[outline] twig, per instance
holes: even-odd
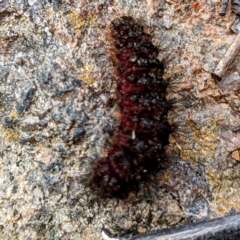
[[[235,39],[227,51],[224,56],[220,61],[215,69],[213,73],[211,73],[212,77],[217,80],[220,81],[223,76],[227,70],[229,65],[230,65],[235,58],[238,53],[240,49],[240,32],[239,32],[236,37]]]
[[[103,229],[102,232],[103,239],[108,240],[158,240],[169,239],[174,240],[185,239],[190,239],[194,240],[201,239],[230,240],[228,239],[236,240],[240,239],[240,215],[236,213],[236,215],[219,218],[212,220],[198,222],[189,224],[181,227],[177,227],[164,230],[155,231],[150,233],[140,234],[134,236],[128,235],[130,236],[123,237],[113,236],[109,230]]]

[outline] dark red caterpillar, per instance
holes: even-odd
[[[131,190],[136,188],[140,182],[146,180],[147,174],[157,169],[159,162],[165,158],[164,151],[164,147],[168,142],[168,135],[170,131],[170,127],[167,120],[168,104],[165,97],[166,89],[166,84],[162,78],[164,67],[163,63],[157,59],[158,54],[158,50],[151,42],[151,36],[143,32],[143,27],[139,25],[130,17],[124,16],[113,21],[111,25],[111,37],[113,41],[117,68],[117,73],[119,77],[117,84],[117,92],[119,99],[119,109],[121,117],[118,129],[113,139],[113,143],[108,150],[108,157],[96,159],[91,172],[88,183],[91,188],[99,194],[105,197],[123,197]]]

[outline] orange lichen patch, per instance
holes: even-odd
[[[232,158],[238,161],[240,161],[240,150],[235,150],[237,151],[233,151],[231,155]]]
[[[37,32],[37,34],[42,34],[42,30],[40,29],[38,29]]]
[[[161,180],[160,181],[168,188],[172,189],[179,183],[174,179],[176,178],[172,175],[173,174],[169,172],[165,172],[161,177]]]
[[[171,134],[169,134],[169,140],[168,138],[169,142],[170,143],[176,143],[176,141],[175,137]]]
[[[180,69],[180,66],[178,66],[179,68],[178,67],[179,72],[175,71],[175,68],[174,70],[171,68],[167,68],[163,75],[163,79],[182,79],[180,78],[184,77],[184,73],[185,73],[183,69]]]
[[[218,215],[223,215],[230,211],[231,209],[235,209],[240,212],[240,207],[239,176],[239,172],[234,169],[227,169],[223,171],[222,172],[210,167],[206,167],[206,174],[208,181],[209,184],[213,190],[212,189],[212,194],[214,198],[214,200],[208,203],[210,204],[212,210],[213,209],[220,214]]]
[[[191,138],[187,135],[185,135],[183,141],[185,142],[184,146],[181,146],[182,149],[181,154],[182,159],[186,159],[186,160],[190,159],[194,162],[198,162],[198,158],[201,157],[208,159],[206,158],[212,158],[212,156],[214,156],[217,145],[216,143],[216,139],[218,135],[217,130],[216,124],[216,120],[212,119],[204,126],[198,125],[192,121],[190,120],[185,120],[188,125],[188,126],[192,131]]]
[[[120,111],[116,111],[113,113],[114,117],[113,115],[114,118],[119,120],[120,118],[121,120],[122,115]]]
[[[6,141],[10,141],[17,142],[19,138],[20,134],[20,132],[18,130],[9,128],[5,128],[1,126],[0,127],[0,134],[3,138]]]
[[[167,180],[172,177],[172,173],[167,172],[163,174],[161,178],[163,180]]]
[[[87,85],[91,85],[94,81],[94,78],[90,76],[89,75],[90,70],[91,72],[92,67],[89,65],[85,64],[82,70],[82,73],[80,75],[80,79],[86,83]]]
[[[12,119],[17,119],[18,117],[18,113],[17,112],[13,112],[9,114],[9,117]]]
[[[104,157],[108,157],[108,148],[102,148],[101,151],[101,156]]]
[[[51,8],[47,7],[45,8],[50,15],[52,15],[56,12]]]
[[[51,161],[53,158],[54,160],[54,153],[49,149],[43,145],[44,144],[39,143],[39,152],[40,153],[36,154],[35,159],[38,161],[44,162],[47,166]]]
[[[191,5],[194,10],[199,11],[201,8],[200,4],[195,2],[196,3],[192,3]]]
[[[10,41],[4,38],[0,38],[1,43],[0,41],[1,45],[2,46],[4,47],[8,45]]]
[[[41,143],[38,144],[39,148],[39,152],[43,152],[45,148],[43,144]]]
[[[89,25],[95,22],[95,18],[93,14],[91,13],[89,13],[83,16],[77,12],[71,12],[68,14],[68,18],[74,30],[79,30],[83,29],[86,25]]]
[[[26,18],[22,17],[20,19],[21,22],[25,22],[26,20]]]
[[[18,117],[18,115],[15,104],[12,111],[9,115],[9,117],[12,119],[17,119]]]

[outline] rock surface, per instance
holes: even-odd
[[[101,239],[101,231],[102,225],[113,233],[142,232],[184,224],[201,219],[219,217],[231,212],[240,212],[240,165],[237,153],[240,148],[240,78],[239,74],[240,58],[238,55],[221,82],[217,83],[209,76],[236,36],[228,29],[237,16],[229,10],[224,17],[219,16],[220,0],[211,0],[195,2],[180,0],[81,0],[45,1],[31,0],[2,0],[0,4],[0,144],[0,239]],[[166,150],[170,161],[155,175],[157,187],[147,195],[144,189],[136,194],[132,193],[125,200],[113,199],[99,199],[81,183],[81,179],[91,167],[92,161],[99,156],[103,156],[118,123],[115,115],[117,103],[115,94],[116,76],[110,55],[109,26],[112,20],[122,15],[131,16],[145,27],[145,31],[153,36],[152,42],[160,49],[159,59],[166,62],[165,80],[169,82],[167,100],[173,104],[168,116],[169,122],[175,127]]]

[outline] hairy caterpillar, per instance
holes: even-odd
[[[124,16],[114,20],[111,24],[110,28],[112,41],[114,46],[114,58],[117,68],[118,81],[117,82],[117,92],[121,116],[120,121],[111,145],[108,150],[108,156],[96,159],[93,164],[92,169],[88,177],[88,184],[92,190],[104,197],[122,197],[126,196],[128,192],[138,187],[139,183],[147,179],[148,174],[153,171],[158,167],[159,162],[165,158],[164,147],[168,142],[168,136],[170,131],[170,127],[167,120],[167,114],[169,107],[165,97],[166,91],[166,84],[162,78],[164,68],[164,64],[157,59],[158,53],[158,49],[151,42],[151,36],[143,32],[143,27],[136,23],[132,17]]]

